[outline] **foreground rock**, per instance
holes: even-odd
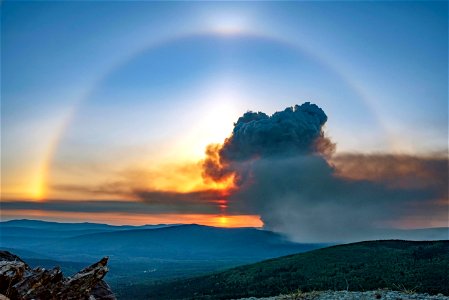
[[[335,299],[344,300],[364,300],[373,299],[396,300],[445,300],[449,300],[449,297],[440,294],[438,295],[421,294],[410,292],[412,291],[403,292],[387,290],[378,290],[376,291],[357,292],[345,291],[318,291],[305,293],[299,292],[288,295],[283,295],[272,297],[257,298],[253,297],[239,299],[242,300],[331,300]]]
[[[58,266],[50,270],[39,268],[31,269],[26,263],[17,256],[7,251],[0,251],[0,299],[9,299],[13,300],[18,299],[61,299],[68,300],[72,299],[105,300],[114,300],[116,299],[109,286],[103,279],[108,271],[107,265],[108,257],[102,259],[98,262],[82,270],[70,277],[65,278]]]

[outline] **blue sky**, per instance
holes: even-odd
[[[447,150],[448,126],[447,86],[448,82],[448,8],[446,2],[27,2],[5,1],[1,5],[2,21],[2,194],[12,197],[34,197],[43,185],[62,184],[75,181],[83,184],[95,177],[105,181],[111,172],[119,172],[131,165],[150,165],[199,160],[207,144],[222,141],[232,130],[232,123],[247,110],[274,112],[295,104],[310,101],[319,105],[329,117],[326,129],[340,152],[378,152],[423,154]]]

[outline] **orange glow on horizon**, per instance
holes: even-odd
[[[258,215],[228,215],[206,214],[157,214],[151,215],[147,214],[114,212],[115,213],[81,212],[69,212],[53,211],[31,210],[3,210],[1,217],[2,221],[13,219],[21,219],[25,218],[32,219],[37,219],[61,222],[87,222],[102,223],[114,225],[135,225],[158,224],[195,224],[218,227],[234,228],[237,227],[262,227],[263,224]]]

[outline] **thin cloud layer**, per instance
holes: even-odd
[[[448,177],[448,158],[441,155],[427,156],[422,156],[382,154],[375,154],[367,155],[351,153],[337,155],[331,158],[330,162],[335,168],[338,176],[343,178],[355,180],[367,180],[371,181],[382,182],[392,187],[414,187],[433,188],[442,192],[442,198],[447,197]]]
[[[50,200],[38,202],[36,201],[2,201],[1,206],[2,210],[19,211],[27,211],[31,210],[47,212],[61,212],[84,213],[125,213],[154,215],[155,214],[219,214],[220,210],[216,203],[192,201],[172,201],[168,203],[159,201],[157,202],[132,201],[126,200],[65,200]]]

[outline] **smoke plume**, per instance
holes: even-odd
[[[332,157],[336,145],[322,132],[328,116],[317,105],[307,102],[270,115],[260,112],[248,112],[238,119],[234,126],[232,134],[222,145],[212,145],[207,148],[206,157],[203,163],[203,175],[206,180],[221,181],[233,175],[237,189],[228,197],[229,209],[250,214],[259,214],[267,229],[284,233],[299,241],[350,241],[363,239],[376,238],[379,228],[390,226],[396,221],[403,222],[419,222],[420,218],[447,219],[447,173],[448,163],[447,158],[436,159],[387,155],[369,156],[351,155]]]

